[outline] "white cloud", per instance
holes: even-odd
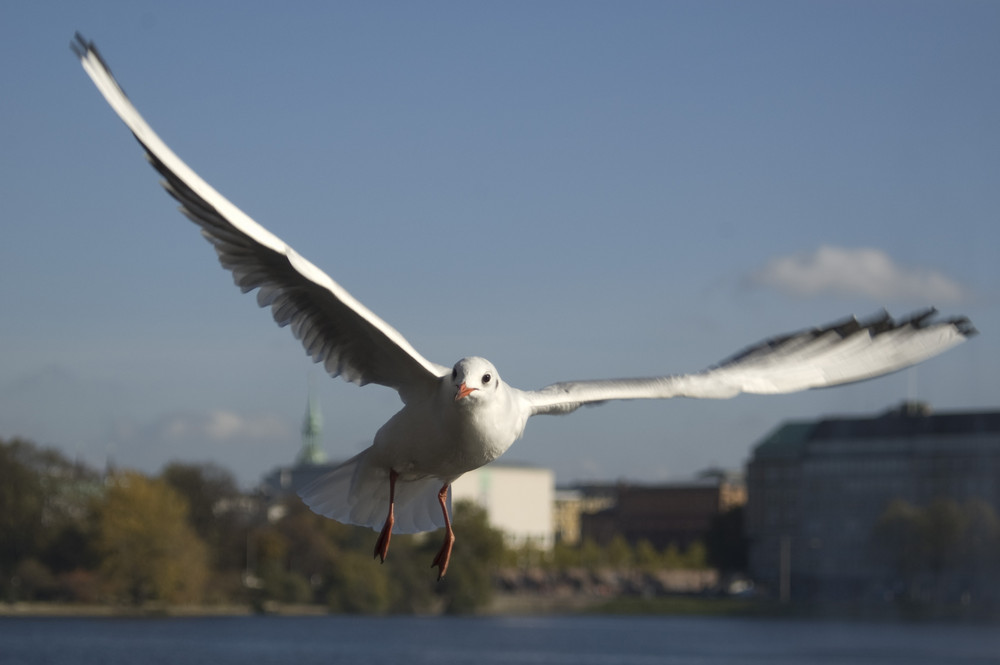
[[[867,297],[880,302],[919,300],[931,304],[956,303],[967,298],[968,292],[960,283],[937,271],[928,268],[900,266],[884,251],[873,248],[846,248],[831,246],[822,246],[813,252],[773,258],[762,269],[751,275],[751,282],[757,285],[773,288],[783,293],[799,297],[830,295],[845,297]]]
[[[93,458],[101,466],[105,459],[122,468],[135,468],[154,475],[167,464],[177,461],[197,463],[213,462],[233,472],[242,484],[253,487],[265,469],[293,462],[300,439],[297,424],[274,413],[242,412],[225,409],[183,411],[166,414],[140,424],[127,421],[114,422],[108,433],[109,438]]]
[[[201,413],[173,414],[155,423],[152,434],[155,439],[171,441],[184,440],[204,440],[221,443],[266,439],[271,440],[279,440],[289,436],[289,429],[281,419],[271,414],[255,414],[245,415],[226,410],[215,410]]]

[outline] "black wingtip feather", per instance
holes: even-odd
[[[77,56],[81,60],[91,54],[110,75],[111,70],[107,63],[101,55],[93,41],[85,39],[80,32],[75,32],[74,39],[70,44],[70,48]]]
[[[70,44],[70,48],[80,59],[84,58],[89,50],[94,49],[96,54],[93,43],[87,41],[78,31],[74,34],[74,38]]]
[[[956,317],[939,321],[933,320],[938,312],[936,308],[931,307],[918,311],[896,322],[886,310],[869,318],[860,320],[854,316],[828,325],[770,338],[749,347],[726,359],[714,367],[721,367],[739,362],[755,355],[772,352],[788,342],[797,338],[810,337],[814,339],[830,332],[836,332],[842,339],[863,331],[873,337],[908,326],[918,329],[936,325],[951,325],[966,339],[979,333],[966,317]]]

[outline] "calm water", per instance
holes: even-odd
[[[335,665],[341,663],[428,665],[515,663],[585,665],[623,665],[661,663],[673,665],[840,665],[943,665],[1000,664],[1000,631],[997,627],[941,624],[899,624],[666,617],[425,618],[299,617],[238,617],[232,618],[104,619],[0,618],[0,665],[127,665],[190,664],[221,665]]]

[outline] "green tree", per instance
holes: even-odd
[[[981,500],[970,500],[963,504],[949,498],[939,498],[924,507],[917,507],[899,499],[891,501],[873,528],[871,539],[873,553],[886,569],[888,586],[902,589],[904,598],[944,601],[955,600],[948,594],[954,592],[954,582],[960,578],[963,590],[983,590],[995,585],[1000,568],[1000,519],[991,505]]]
[[[89,498],[100,490],[97,474],[82,465],[71,462],[57,451],[39,448],[28,441],[14,439],[7,442],[0,440],[0,597],[29,599],[62,595],[57,575],[96,565],[90,542]],[[43,585],[42,580],[52,581]]]
[[[686,569],[698,570],[707,568],[709,566],[707,558],[707,550],[705,544],[699,540],[690,544],[683,554],[683,564]]]
[[[346,551],[337,556],[332,576],[330,590],[327,595],[327,603],[331,611],[347,613],[380,614],[389,611],[392,603],[389,574],[391,567],[376,565],[369,556],[360,552]]]
[[[470,613],[491,602],[493,594],[493,574],[498,563],[503,560],[505,547],[502,533],[489,525],[485,510],[471,502],[463,501],[454,505],[453,526],[460,539],[456,539],[447,575],[440,582],[437,589],[444,602],[444,612],[452,614],[463,614]],[[440,542],[432,536],[429,540],[425,552],[436,551]]]
[[[628,542],[622,534],[616,534],[612,539],[605,549],[605,555],[607,564],[613,568],[622,569],[626,568],[631,565],[633,558],[633,552]]]
[[[606,556],[603,548],[590,539],[585,539],[579,548],[579,557],[580,565],[589,570],[593,570],[606,565]]]
[[[107,479],[107,490],[98,507],[98,549],[102,556],[101,569],[115,598],[137,604],[150,600],[173,602],[196,602],[200,600],[208,572],[207,553],[204,544],[187,522],[187,506],[183,498],[163,481],[150,479],[138,473],[125,471],[114,474]]]
[[[948,498],[940,498],[931,502],[921,513],[919,525],[927,564],[932,572],[939,573],[945,570],[956,568],[960,557],[961,546],[965,528],[964,513],[956,500]]]
[[[902,499],[895,499],[889,503],[875,525],[872,538],[875,556],[897,575],[906,587],[910,587],[924,565],[924,547],[921,523],[921,510]]]
[[[351,534],[346,533],[351,528],[311,512],[299,499],[292,499],[286,505],[286,515],[274,526],[289,544],[284,566],[307,579],[320,582],[324,576],[328,576],[332,565],[342,547],[350,548]]]
[[[163,468],[160,477],[184,498],[188,506],[188,522],[208,548],[212,571],[206,590],[208,600],[233,600],[241,598],[245,593],[242,576],[245,570],[251,516],[247,508],[247,497],[241,493],[232,472],[214,464],[194,464],[174,462]]]
[[[237,569],[243,566],[246,541],[246,530],[245,519],[239,514],[242,496],[232,472],[214,464],[193,464],[174,462],[162,469],[161,478],[184,498],[188,505],[188,521],[202,540],[209,546],[215,567],[220,570]]]
[[[964,503],[963,510],[965,521],[962,558],[964,568],[974,574],[988,574],[1000,570],[1000,519],[992,505],[982,500],[976,499]]]
[[[672,542],[664,549],[662,555],[663,567],[667,569],[683,569],[687,567],[683,554],[677,543]]]
[[[9,442],[0,441],[0,475],[4,479],[0,483],[0,585],[4,585],[5,595],[9,596],[14,590],[9,583],[14,577],[15,569],[21,561],[36,553],[40,547],[45,499],[40,474],[30,465],[29,458],[35,454],[35,447],[26,441],[15,439]]]
[[[547,561],[549,567],[558,570],[564,570],[583,566],[582,561],[581,546],[570,545],[563,542],[557,542],[549,553]]]
[[[661,567],[661,557],[659,553],[649,540],[643,539],[636,545],[634,554],[636,563],[639,568],[645,571],[652,571]]]

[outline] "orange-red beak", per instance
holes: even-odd
[[[455,402],[467,396],[473,392],[478,389],[468,387],[465,382],[462,382],[459,387],[455,397]]]

